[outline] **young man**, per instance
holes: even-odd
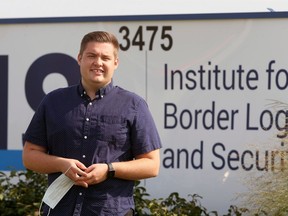
[[[63,173],[74,181],[74,185],[52,210],[46,204],[44,208],[44,216],[48,211],[50,216],[66,216],[113,215],[133,215],[134,202],[133,197],[134,180],[143,179],[158,176],[160,164],[159,150],[161,146],[160,139],[151,115],[144,100],[135,94],[113,85],[112,78],[115,70],[119,63],[118,57],[119,45],[115,36],[107,32],[96,31],[89,33],[83,37],[78,58],[81,76],[81,82],[77,85],[52,91],[44,98],[33,117],[24,137],[25,141],[23,153],[23,162],[26,168],[42,173],[46,173],[50,184]]]

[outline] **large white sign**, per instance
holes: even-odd
[[[9,166],[22,167],[14,161],[21,161],[22,135],[25,131],[37,106],[44,95],[51,90],[79,82],[79,73],[76,59],[79,49],[79,44],[83,35],[90,31],[101,30],[112,32],[117,36],[121,45],[120,66],[115,74],[114,83],[122,87],[137,93],[146,99],[154,117],[163,143],[161,154],[161,171],[159,177],[145,181],[148,193],[157,198],[166,196],[175,190],[185,197],[189,194],[198,194],[203,197],[202,204],[210,210],[226,212],[230,205],[238,202],[233,199],[247,188],[241,179],[252,172],[272,172],[279,156],[273,149],[285,150],[285,143],[281,141],[288,129],[285,121],[288,111],[284,108],[272,106],[277,101],[287,103],[288,73],[287,51],[288,25],[287,18],[275,18],[273,19],[243,19],[140,21],[103,22],[0,24],[0,53],[1,119],[0,168],[5,170]]]

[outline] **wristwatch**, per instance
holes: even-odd
[[[108,178],[113,178],[115,175],[115,171],[112,165],[112,163],[106,163],[108,166],[108,175],[107,173]]]

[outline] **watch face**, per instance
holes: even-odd
[[[108,174],[109,179],[110,178],[114,177],[115,173],[114,169],[113,171],[109,171]]]

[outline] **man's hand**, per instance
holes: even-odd
[[[81,186],[87,188],[88,186],[88,185],[85,181],[86,177],[87,179],[87,173],[84,171],[87,169],[85,165],[79,161],[77,160],[71,159],[67,159],[64,167],[67,167],[65,168],[66,170],[62,172],[73,181],[75,182],[75,185]]]
[[[81,180],[88,184],[88,185],[92,185],[100,183],[106,180],[107,178],[108,168],[107,164],[103,163],[99,163],[101,164],[94,164],[90,166],[86,169],[85,170],[85,177],[83,176],[81,176]]]

